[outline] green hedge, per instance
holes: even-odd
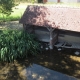
[[[0,61],[2,61],[13,62],[15,59],[20,58],[24,58],[28,56],[28,54],[35,55],[39,52],[37,51],[40,51],[39,44],[36,39],[36,38],[33,34],[29,34],[23,31],[15,30],[3,30],[1,31],[0,32]]]

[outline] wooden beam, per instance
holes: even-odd
[[[55,29],[51,27],[47,27],[48,31],[49,29],[50,35],[50,39],[49,46],[50,50],[53,49],[53,32]]]
[[[55,28],[49,27],[46,28],[50,31],[54,31]]]

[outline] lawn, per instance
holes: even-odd
[[[75,7],[80,8],[80,3],[52,3],[40,4],[34,3],[36,4],[28,3],[24,2],[26,3],[21,3],[14,7],[13,10],[13,11],[10,16],[7,16],[7,17],[2,14],[0,14],[0,22],[3,21],[15,21],[20,19],[28,5],[36,5],[49,6],[55,6],[68,7],[73,7],[74,8]]]
[[[13,8],[13,13],[12,11],[11,15],[7,16],[7,17],[2,14],[0,14],[0,21],[15,21],[20,19],[28,4],[20,4],[18,5]]]

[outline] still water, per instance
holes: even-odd
[[[57,52],[56,50],[51,51],[47,50],[49,51],[42,51],[44,52],[39,54],[35,57],[32,56],[24,60],[19,60],[19,58],[16,62],[15,60],[14,63],[9,63],[9,64],[5,62],[6,63],[0,63],[0,80],[78,80],[76,78],[77,78],[79,79],[80,77],[80,57],[78,56],[73,55],[72,53],[64,52],[65,53],[61,52]],[[74,79],[73,77],[77,77],[75,78]],[[71,77],[69,76],[73,76]]]

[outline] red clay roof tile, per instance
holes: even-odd
[[[68,8],[63,7],[59,7],[45,6],[38,6],[32,5],[34,6],[28,6],[23,15],[21,19],[20,18],[20,23],[34,25],[47,27],[51,27],[55,28],[68,30],[80,32],[80,8],[72,8],[66,7]]]

